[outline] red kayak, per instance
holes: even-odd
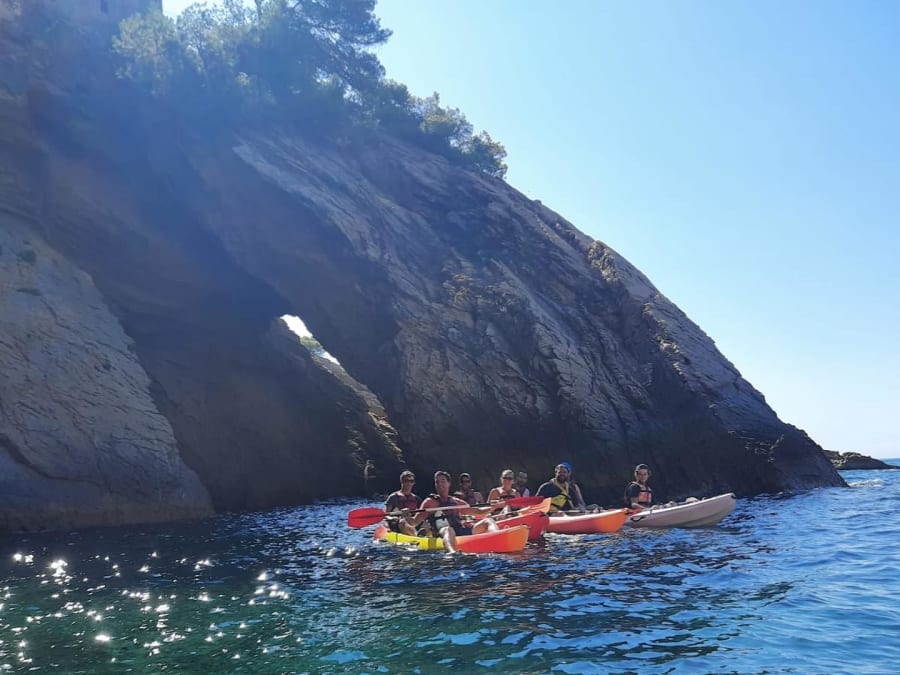
[[[525,508],[514,514],[508,516],[498,517],[494,517],[495,524],[501,529],[506,529],[522,525],[526,525],[530,528],[528,540],[535,540],[542,537],[547,528],[549,518],[547,514],[550,505],[551,499],[547,497],[541,504],[534,506]]]

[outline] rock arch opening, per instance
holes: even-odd
[[[284,315],[280,317],[291,331],[300,338],[300,343],[309,350],[312,355],[332,362],[332,363],[340,365],[338,361],[311,332],[303,321],[299,316],[289,315]]]

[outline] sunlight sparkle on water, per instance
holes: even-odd
[[[852,490],[823,490],[787,499],[740,500],[734,517],[712,530],[654,532],[628,531],[611,536],[549,537],[520,556],[434,556],[380,547],[358,531],[333,531],[311,548],[296,533],[321,530],[321,523],[343,518],[356,504],[330,504],[143,529],[74,533],[64,550],[58,535],[7,542],[7,578],[0,581],[0,595],[11,593],[0,613],[7,635],[0,635],[0,673],[21,670],[98,672],[120,654],[121,672],[232,672],[247,655],[247,672],[284,672],[287,662],[295,672],[321,672],[326,656],[333,671],[376,672],[388,661],[393,672],[412,672],[440,661],[463,673],[486,668],[517,673],[526,653],[533,672],[621,672],[641,662],[649,672],[776,672],[785,657],[805,664],[804,672],[832,672],[837,659],[851,654],[867,667],[838,669],[842,672],[896,672],[895,660],[883,650],[895,631],[900,590],[889,563],[876,556],[877,564],[858,565],[852,583],[847,581],[846,560],[869,561],[871,525],[859,521],[852,508],[865,501],[878,517],[878,536],[900,537],[900,526],[885,496],[900,495],[900,472],[850,475]],[[409,633],[395,630],[397,602],[427,651],[410,649]],[[499,596],[522,600],[514,621],[496,606]],[[453,587],[450,597],[433,593],[434,584]],[[33,568],[23,565],[29,550],[37,551]],[[867,610],[856,622],[849,611],[859,605]],[[109,578],[114,559],[121,571],[121,580]],[[810,626],[825,626],[828,633],[811,631]],[[642,597],[636,611],[633,595]]]

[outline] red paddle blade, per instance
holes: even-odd
[[[386,514],[384,510],[376,507],[367,507],[352,510],[348,515],[348,526],[352,528],[363,528],[377,523],[384,519]]]
[[[536,496],[520,497],[512,498],[506,501],[507,505],[518,508],[519,507],[533,506],[542,503],[545,497],[534,495]]]

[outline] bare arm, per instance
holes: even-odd
[[[413,527],[417,527],[421,522],[428,518],[431,514],[426,511],[420,511],[407,520]],[[439,508],[441,504],[429,497],[422,501],[419,508],[422,509],[426,509]]]
[[[571,486],[575,504],[576,508],[584,509],[586,505],[579,487],[576,483],[572,483]]]

